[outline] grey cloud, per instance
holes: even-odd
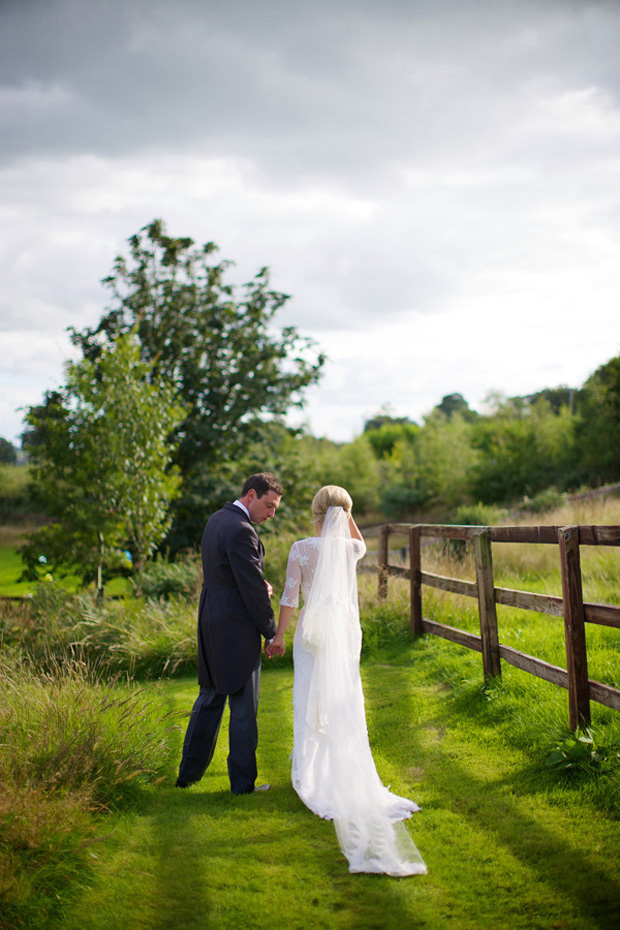
[[[311,176],[348,176],[359,185],[375,185],[378,166],[399,158],[459,160],[496,131],[496,119],[506,120],[504,92],[518,101],[518,77],[524,67],[543,74],[571,67],[578,37],[584,28],[605,43],[603,31],[611,13],[563,15],[559,30],[557,5],[522,3],[480,11],[479,4],[387,2],[379,6],[358,2],[301,4],[286,2],[146,2],[93,4],[64,0],[24,2],[4,11],[2,61],[3,86],[25,90],[23,113],[12,116],[4,142],[5,157],[27,152],[54,155],[95,151],[115,156],[156,148],[173,151],[185,145],[205,154],[224,151],[233,156],[249,155],[276,184]],[[597,67],[617,79],[617,65],[608,53]],[[48,94],[50,107],[27,106],[28,94]],[[582,62],[583,79],[597,79],[590,56]]]

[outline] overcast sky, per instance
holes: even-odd
[[[0,0],[0,436],[16,441],[23,427],[18,407],[39,402],[44,391],[60,383],[70,350],[66,329],[98,322],[107,300],[100,283],[130,236],[158,216],[171,234],[219,244],[219,257],[237,263],[230,280],[244,281],[268,264],[275,287],[293,295],[278,321],[314,338],[330,360],[320,385],[310,391],[304,416],[313,434],[349,441],[383,405],[419,421],[446,394],[459,392],[478,410],[489,393],[524,394],[563,384],[576,387],[620,350],[620,3],[577,0],[173,0]]]

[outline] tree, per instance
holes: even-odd
[[[0,463],[14,465],[17,460],[17,451],[12,443],[4,438],[0,438]]]
[[[175,403],[175,387],[162,377],[152,379],[151,365],[141,361],[138,337],[131,333],[119,337],[103,349],[95,360],[86,359],[66,365],[66,385],[59,391],[48,393],[42,406],[29,408],[26,418],[29,428],[23,438],[32,462],[33,492],[52,522],[31,536],[22,553],[32,578],[42,557],[48,571],[81,571],[84,580],[97,576],[97,588],[102,591],[105,578],[127,566],[127,552],[135,570],[140,570],[170,526],[169,504],[178,492],[180,478],[170,466],[174,447],[169,437],[184,417],[184,410]]]
[[[578,398],[578,408],[581,419],[578,430],[578,437],[583,478],[593,485],[603,482],[616,482],[620,480],[620,356],[616,356],[600,367],[587,379]]]
[[[454,415],[458,413],[463,419],[471,421],[477,418],[476,412],[471,410],[467,402],[459,392],[443,396],[441,403],[434,409],[445,415],[449,420]]]
[[[269,288],[269,269],[264,268],[236,294],[234,286],[225,283],[225,274],[231,263],[211,260],[218,248],[211,242],[196,248],[192,239],[168,237],[163,221],[155,220],[129,239],[129,259],[118,256],[111,275],[102,282],[112,295],[112,304],[96,328],[72,332],[72,341],[91,362],[119,335],[137,329],[143,361],[151,363],[151,378],[165,377],[176,385],[187,415],[177,429],[178,448],[176,458],[183,477],[183,497],[175,504],[175,529],[169,540],[174,549],[197,543],[209,505],[212,475],[224,462],[236,459],[264,431],[266,422],[282,416],[294,405],[303,406],[302,391],[318,381],[325,358],[316,352],[313,341],[299,335],[294,327],[286,327],[278,334],[272,330],[273,318],[290,298]]]
[[[558,413],[554,413],[550,402],[542,396],[531,405],[525,398],[511,398],[502,403],[496,397],[494,413],[490,416],[481,418],[473,424],[473,444],[479,455],[478,464],[471,471],[471,486],[474,499],[486,504],[514,502],[525,495],[530,497],[551,486],[564,489],[575,475],[575,434],[576,420],[567,407],[561,408]]]

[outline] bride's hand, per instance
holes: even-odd
[[[274,637],[274,638],[271,642],[266,644],[265,650],[268,658],[272,658],[277,655],[284,656],[286,649],[285,643],[283,638]]]

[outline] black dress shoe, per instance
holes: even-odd
[[[183,788],[187,788],[188,787],[190,783],[182,780],[178,778],[175,784],[175,787]]]

